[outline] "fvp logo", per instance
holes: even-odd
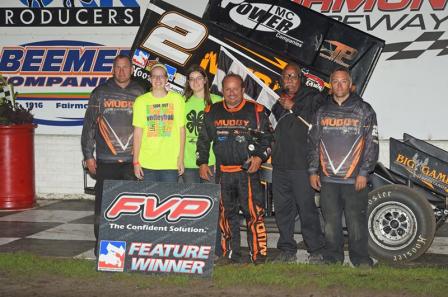
[[[105,213],[105,218],[108,220],[115,220],[124,215],[135,215],[140,214],[143,221],[155,222],[164,217],[167,222],[176,222],[182,219],[199,219],[206,215],[213,207],[213,202],[211,198],[203,196],[190,196],[172,195],[162,201],[159,198],[156,194],[137,194],[123,193],[118,196],[108,208]]]
[[[19,1],[30,8],[60,7],[64,7],[68,8],[75,7],[112,7],[116,6],[131,7],[139,7],[137,0],[21,0]]]

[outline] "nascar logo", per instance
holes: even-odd
[[[296,28],[300,25],[301,21],[298,15],[288,9],[278,6],[272,6],[271,4],[257,3],[249,3],[245,2],[232,8],[229,13],[230,18],[238,24],[250,29],[256,28],[257,31],[272,32],[276,32],[284,34],[289,32],[291,30]]]

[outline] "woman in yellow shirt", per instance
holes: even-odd
[[[151,91],[138,97],[133,106],[134,146],[133,158],[134,172],[135,176],[146,181],[163,182],[177,182],[178,176],[183,174],[184,170],[185,123],[184,111],[185,105],[183,98],[180,94],[171,91],[167,91],[166,86],[168,82],[168,77],[165,65],[158,63],[151,67],[150,73]]]

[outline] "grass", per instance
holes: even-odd
[[[267,264],[265,265],[244,265],[215,267],[212,281],[214,286],[218,288],[225,288],[238,286],[247,288],[248,284],[255,286],[260,286],[272,288],[298,289],[302,288],[313,289],[323,291],[342,290],[346,292],[369,292],[381,295],[381,293],[397,293],[420,296],[429,296],[440,297],[445,296],[448,289],[448,268],[395,268],[383,265],[378,266],[371,270],[365,270],[339,266],[327,265],[323,266],[300,264]],[[142,274],[116,273],[100,273],[95,271],[95,265],[94,261],[67,259],[63,259],[40,257],[25,253],[16,253],[12,254],[0,253],[0,273],[11,274],[30,279],[37,275],[49,275],[79,280],[92,279],[102,280],[109,279],[115,282],[122,282],[140,288],[149,288],[155,286],[173,286],[178,287],[189,286],[198,282],[211,282],[184,276],[147,276]]]

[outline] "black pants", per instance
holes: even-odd
[[[368,194],[367,188],[361,191],[357,192],[353,184],[343,184],[323,182],[321,190],[320,203],[325,222],[325,234],[327,255],[326,260],[330,262],[338,262],[342,263],[344,260],[344,254],[343,250],[344,242],[342,223],[342,214],[344,213],[348,230],[349,246],[349,256],[353,265],[367,264],[371,265],[372,261],[368,254],[368,237],[367,216]]]
[[[258,258],[267,257],[267,234],[264,222],[264,197],[260,181],[259,173],[249,174],[244,171],[239,172],[222,172],[220,178],[221,190],[220,213],[220,227],[222,235],[221,245],[224,256],[237,260],[241,260],[239,210],[241,210],[246,220],[248,245],[250,249],[252,261],[256,261]]]
[[[301,225],[301,230],[304,241],[308,248],[308,253],[322,252],[325,242],[320,222],[319,215],[314,198],[315,192],[310,186],[308,174],[306,170],[295,170],[279,169],[274,167],[272,182],[274,203],[275,217],[280,235],[277,245],[277,248],[284,252],[296,254],[297,250],[297,243],[294,239],[294,233],[295,217],[299,214]]]
[[[96,240],[95,249],[95,254],[98,244],[98,239],[101,210],[103,189],[103,184],[104,180],[134,180],[135,178],[133,171],[133,167],[132,163],[107,163],[99,161],[97,163],[96,175],[95,194],[95,205],[94,228],[94,232]]]

